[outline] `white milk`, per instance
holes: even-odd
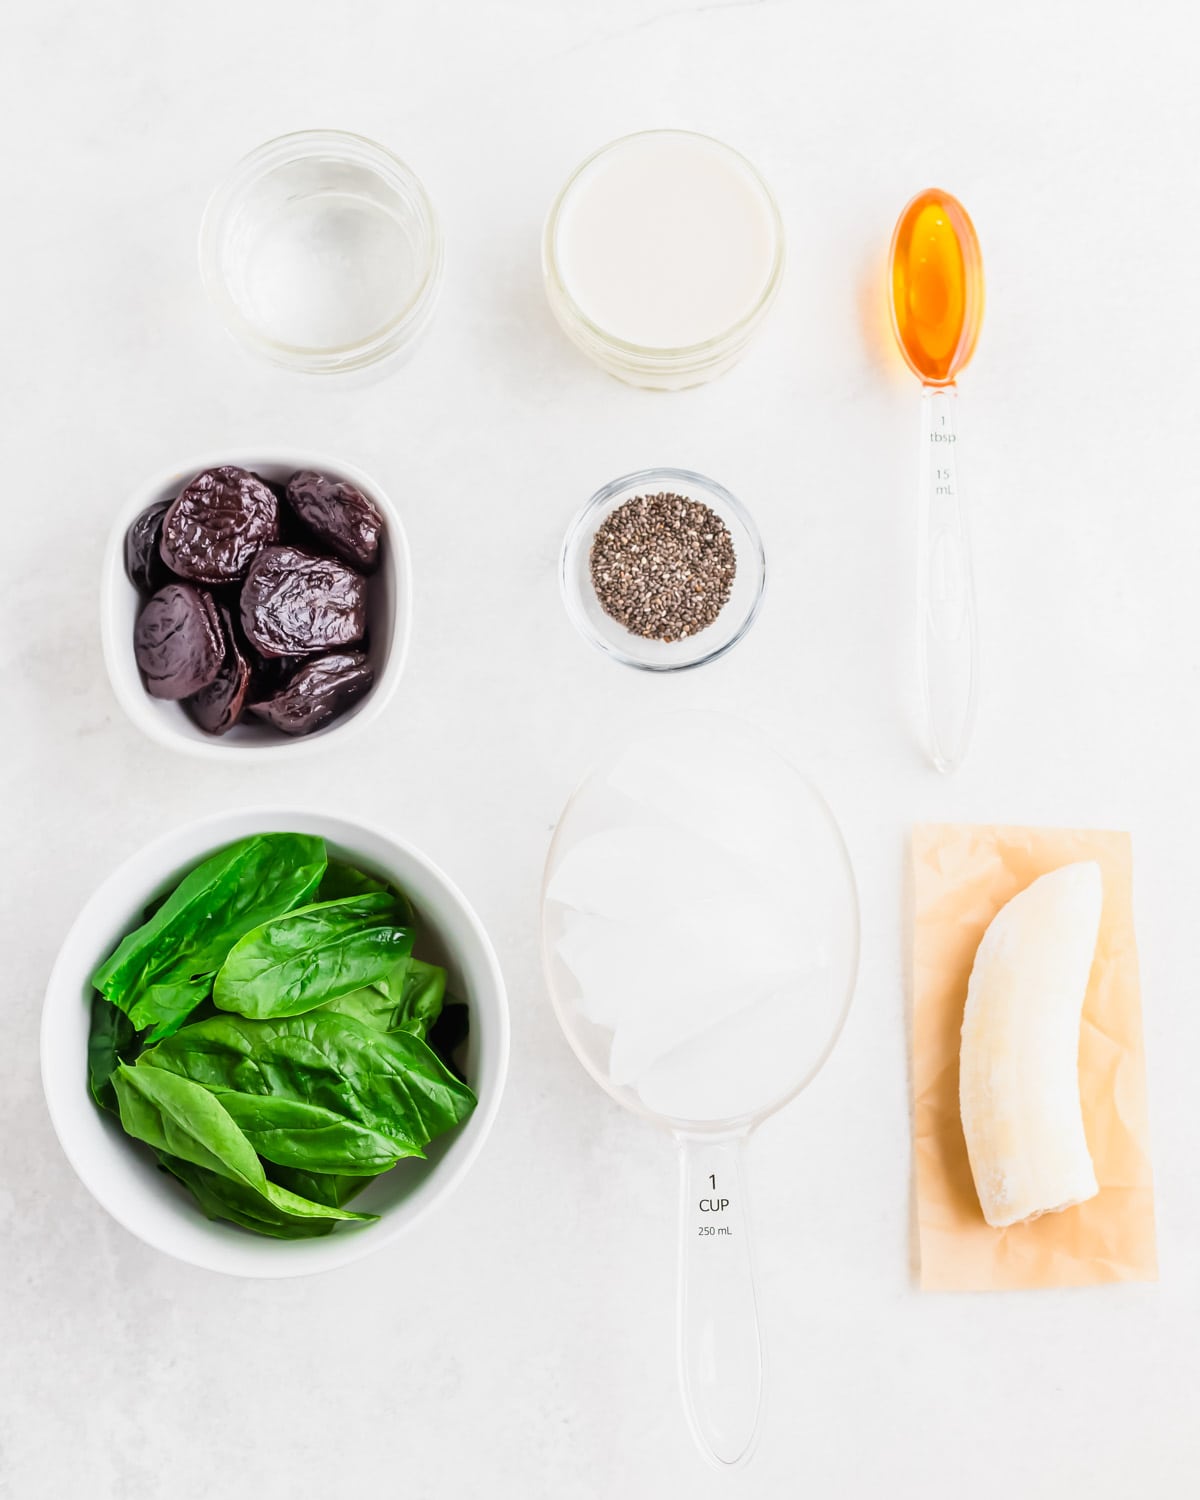
[[[768,285],[777,253],[777,226],[770,199],[748,164],[721,143],[688,132],[654,131],[617,141],[584,167],[568,189],[559,213],[555,253],[563,286],[587,319],[612,337],[644,347],[668,349],[688,347],[722,335],[752,313]]]

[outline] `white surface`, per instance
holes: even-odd
[[[501,1102],[509,1050],[507,1005],[497,960],[478,919],[452,881],[418,851],[372,828],[306,809],[268,807],[215,815],[170,831],[119,865],[84,907],[62,946],[48,984],[40,1041],[44,1092],[58,1138],[82,1181],[115,1218],[151,1245],[205,1270],[260,1277],[298,1276],[350,1263],[387,1248],[418,1225],[462,1181],[483,1148]],[[388,1174],[364,1190],[355,1206],[380,1216],[378,1224],[292,1243],[237,1232],[236,1227],[204,1219],[146,1153],[134,1153],[116,1123],[93,1106],[89,1092],[79,1088],[77,1057],[87,1049],[91,1009],[91,977],[98,955],[108,954],[155,896],[171,890],[180,875],[223,846],[256,833],[281,831],[311,834],[325,839],[330,852],[398,885],[413,902],[430,957],[445,964],[452,993],[469,997],[472,1019],[463,1068],[480,1101],[462,1127],[433,1145],[416,1170]]]
[[[3,279],[5,836],[0,1491],[15,1500],[279,1500],[306,1492],[620,1500],[690,1497],[1184,1497],[1200,1462],[1200,1206],[1195,844],[1200,828],[1200,383],[1195,18],[1191,6],[816,7],[794,0],[691,6],[672,0],[476,5],[45,3],[4,11],[0,95],[7,145]],[[394,1251],[313,1280],[266,1286],[189,1270],[140,1245],[89,1200],[54,1141],[37,1086],[37,1013],[48,968],[78,905],[114,864],[158,831],[210,811],[267,800],[308,800],[396,827],[459,881],[497,941],[513,1004],[514,1055],[504,1107],[482,1160],[442,1213]],[[540,868],[556,813],[607,732],[671,702],[751,713],[813,771],[841,819],[860,879],[865,941],[858,996],[840,1045],[814,1087],[763,1129],[751,1155],[770,1385],[762,1446],[746,1474],[723,1479],[701,1467],[680,1414],[672,1353],[676,1168],[668,1144],[596,1089],[561,1039],[538,972],[536,918]],[[913,1289],[906,1016],[906,829],[918,817],[1086,823],[1134,832],[1162,1283],[1033,1296],[921,1296]],[[386,485],[410,528],[417,592],[411,665],[387,714],[340,760],[252,767],[198,764],[153,745],[124,720],[104,677],[97,629],[99,560],[111,515],[141,478],[190,451],[295,442],[342,453]],[[606,378],[569,345],[544,305],[538,260],[542,214],[574,163],[618,133],[665,123],[704,129],[744,150],[773,184],[791,236],[791,270],[761,342],[726,379],[681,395],[646,394]],[[435,325],[410,364],[377,387],[339,391],[246,361],[212,318],[195,271],[195,235],[208,190],[248,147],[280,131],[328,122],[385,140],[422,175],[445,222],[448,278]],[[918,751],[913,632],[918,387],[891,348],[881,270],[895,214],[927,182],[958,192],[980,230],[990,307],[962,395],[962,477],[974,524],[984,677],[973,751],[952,782],[938,779]],[[764,532],[772,578],[764,614],[737,651],[699,672],[665,680],[621,669],[587,647],[563,615],[554,570],[563,530],[580,502],[606,479],[652,462],[687,464],[720,479],[751,506]]]

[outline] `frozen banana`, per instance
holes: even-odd
[[[978,948],[970,978],[962,1028],[960,1059],[960,1110],[973,1178],[987,1224],[1001,1228],[1066,1208],[1095,1196],[1099,1190],[1085,1136],[1079,1090],[1078,1059],[1081,1015],[1098,935],[1103,896],[1100,867],[1094,861],[1067,865],[1041,877],[1009,901],[991,921]]]

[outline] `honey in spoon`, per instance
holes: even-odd
[[[949,386],[971,358],[982,322],[985,298],[982,259],[974,227],[965,209],[951,194],[932,188],[915,196],[900,216],[893,235],[890,254],[893,328],[903,356],[915,375],[929,386]]]

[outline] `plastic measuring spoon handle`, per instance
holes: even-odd
[[[681,1230],[678,1326],[680,1375],[684,1404],[694,1438],[707,1459],[720,1469],[735,1466],[750,1458],[757,1434],[763,1386],[763,1361],[742,1163],[744,1136],[716,1138],[681,1136]]]
[[[978,676],[977,616],[966,513],[958,477],[957,390],[953,387],[925,387],[922,394],[922,447],[919,504],[919,659],[931,757],[940,772],[954,771],[966,754],[975,716]]]

